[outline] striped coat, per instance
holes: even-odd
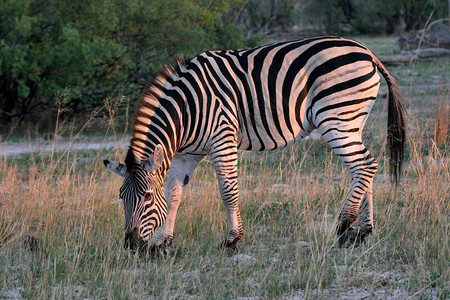
[[[185,62],[180,62],[162,71],[152,82],[141,99],[135,116],[131,141],[125,165],[108,161],[104,163],[111,169],[121,168],[129,194],[121,194],[126,208],[129,201],[128,215],[135,215],[135,221],[128,221],[126,230],[130,240],[149,240],[162,224],[163,247],[169,245],[173,236],[173,229],[183,186],[187,184],[196,166],[206,155],[210,156],[217,174],[222,200],[227,210],[229,231],[224,245],[232,249],[244,235],[238,206],[239,192],[237,181],[237,150],[265,151],[282,148],[306,137],[312,130],[317,129],[336,154],[349,169],[353,180],[340,213],[337,229],[341,245],[347,246],[362,241],[373,229],[372,198],[372,181],[378,165],[361,140],[363,128],[377,95],[380,83],[379,71],[386,80],[389,88],[388,111],[388,141],[393,178],[397,182],[401,167],[405,137],[404,104],[395,80],[373,53],[359,42],[335,37],[319,37],[305,40],[276,43],[251,49],[204,52]],[[140,181],[142,169],[155,178],[138,191],[135,183]],[[152,202],[144,200],[148,185],[152,185]],[[167,172],[168,178],[164,197],[162,183]],[[141,202],[140,213],[135,212]]]

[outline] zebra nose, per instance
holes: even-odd
[[[132,230],[128,230],[125,236],[125,240],[124,245],[125,249],[129,249],[128,248],[132,249],[132,250],[136,248],[138,239],[139,239],[139,228],[136,226],[134,226],[130,229]]]

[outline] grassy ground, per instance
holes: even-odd
[[[104,154],[94,150],[51,153],[36,153],[18,157],[0,158],[0,298],[104,298],[127,299],[164,298],[177,299],[202,298],[206,299],[265,298],[398,298],[448,299],[450,295],[449,279],[449,156],[448,119],[450,64],[448,59],[388,68],[398,77],[408,105],[408,148],[403,179],[396,195],[390,187],[385,158],[386,99],[379,97],[366,127],[364,140],[381,165],[374,183],[375,232],[360,248],[338,249],[334,229],[338,211],[350,182],[348,172],[321,140],[309,140],[280,152],[262,153],[240,153],[241,211],[246,232],[237,256],[229,257],[218,248],[227,231],[225,217],[211,163],[206,161],[199,166],[183,197],[175,230],[175,245],[170,255],[158,258],[142,257],[123,249],[123,208],[117,197],[121,179],[105,170],[98,157],[122,158],[123,151],[116,149]],[[393,44],[394,38],[361,40],[370,46]],[[387,51],[385,46],[379,51]]]

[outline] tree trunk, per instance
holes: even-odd
[[[1,96],[3,104],[0,108],[0,125],[2,130],[3,130],[7,129],[5,127],[9,125],[11,123],[12,119],[11,117],[15,107],[15,103],[17,100],[17,87],[12,86],[10,85],[15,83],[8,84],[8,82],[4,82],[2,87],[1,88]]]

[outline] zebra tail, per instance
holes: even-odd
[[[381,63],[377,57],[375,57],[375,62],[380,72],[387,82],[389,92],[388,101],[388,113],[387,136],[387,145],[389,149],[390,165],[390,170],[391,180],[397,189],[401,173],[402,164],[404,157],[404,151],[406,139],[406,127],[405,118],[406,112],[404,99],[402,95],[395,79],[388,71],[385,66]]]

